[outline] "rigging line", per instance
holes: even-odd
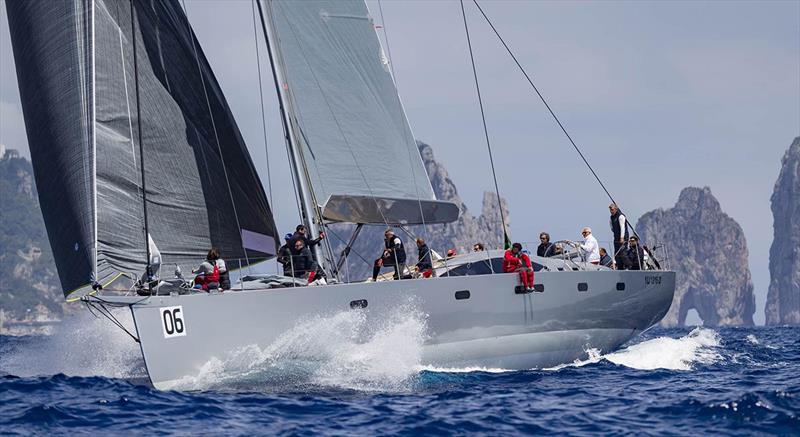
[[[388,30],[384,17],[381,0],[378,0],[378,5],[382,28],[386,45],[388,60],[392,78],[398,98],[398,103],[400,110],[404,117],[408,122],[402,102],[399,95],[399,88],[397,78],[393,66],[393,59],[390,48]],[[412,181],[414,185],[423,228],[423,234],[426,240],[428,239],[428,230],[426,221],[424,215],[424,210],[421,201],[414,166],[413,153],[409,148],[408,153],[412,176]],[[419,155],[419,148],[413,135],[410,131],[410,122],[407,130],[402,128],[404,136],[408,137],[415,148],[415,152]],[[424,177],[430,180],[426,170]]]
[[[350,251],[351,252],[355,254],[363,261],[369,266],[372,266],[372,263],[368,261],[357,251],[351,246]],[[345,240],[334,231],[329,229],[329,232],[335,237],[343,243],[347,244],[347,241]]]
[[[497,196],[498,207],[502,223],[501,224],[503,231],[503,247],[508,246],[508,234],[506,228],[506,223],[505,216],[502,205],[493,157],[488,131],[478,78],[467,20],[463,0],[459,0],[460,4],[469,51],[473,75],[479,103],[482,121],[490,162],[495,189]]]
[[[551,115],[578,154],[606,194],[613,203],[617,203],[607,188],[575,142],[548,103],[543,95],[536,86],[515,55],[487,15],[481,7],[477,0],[473,0],[473,2],[500,41],[519,69],[545,106],[548,111]],[[638,235],[632,225],[630,225],[635,235]]]
[[[199,59],[195,37],[190,25],[185,0],[182,0],[184,12],[186,17],[186,23],[188,32],[188,36],[191,41],[195,59],[204,93],[205,98],[214,133],[216,144],[225,178],[226,184],[238,230],[244,256],[248,265],[250,264],[248,255],[242,239],[242,230],[234,197],[232,191],[226,165],[220,143],[217,129],[203,73]]]
[[[309,68],[309,70],[322,97],[336,125],[342,140],[344,141],[356,167],[359,172],[361,177],[370,193],[370,197],[373,199],[385,225],[389,226],[388,221],[384,215],[376,196],[374,194],[365,175],[358,162],[355,154],[333,109],[327,95],[324,91],[314,69]],[[311,65],[301,44],[300,52],[307,65]],[[299,40],[295,28],[288,19],[289,27],[295,38]],[[322,220],[321,212],[320,214],[320,220]]]
[[[265,40],[266,48],[272,71],[273,80],[278,100],[279,110],[281,114],[281,124],[283,129],[288,162],[293,162],[291,150],[291,136],[288,118],[281,93],[279,80],[277,70],[278,66],[276,65],[270,45],[269,37],[264,16],[261,0],[255,0],[258,10],[263,35]],[[297,186],[299,182],[295,177],[291,177],[299,220],[301,223],[303,220],[303,210],[300,190]]]
[[[143,143],[141,119],[141,111],[140,90],[138,73],[137,50],[138,42],[136,36],[136,14],[134,0],[129,1],[130,7],[131,29],[133,52],[133,59],[136,99],[137,121],[137,135],[139,142],[140,164],[141,168],[142,198],[144,223],[146,262],[146,268],[147,286],[150,287],[151,271],[150,259],[149,230],[147,211],[147,204],[145,174],[144,152]]]
[[[269,150],[267,138],[267,130],[263,91],[260,55],[257,33],[257,29],[255,7],[255,0],[252,0],[251,5],[251,13],[252,11],[254,38],[257,66],[259,89],[259,100],[261,112],[262,128],[266,158],[266,166],[268,182],[269,200],[271,207],[273,204],[273,199],[270,167]]]

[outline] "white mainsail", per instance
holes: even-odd
[[[301,1],[271,0],[266,2],[268,20],[273,36],[274,57],[282,79],[281,91],[287,103],[288,119],[301,165],[299,169],[307,179],[311,198],[327,220],[360,223],[429,223],[454,221],[459,215],[455,204],[436,201],[407,119],[366,6],[362,0],[321,0]]]

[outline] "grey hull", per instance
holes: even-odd
[[[145,363],[153,385],[160,389],[172,388],[175,382],[198,374],[205,363],[215,358],[221,359],[241,348],[255,345],[265,348],[304,319],[345,311],[364,311],[367,318],[380,322],[400,306],[412,306],[426,315],[427,339],[422,351],[422,364],[443,367],[478,367],[512,369],[542,368],[573,361],[584,356],[590,347],[606,352],[616,349],[630,338],[658,322],[670,307],[675,287],[675,272],[651,271],[566,271],[536,273],[536,283],[544,285],[544,293],[519,294],[515,292],[517,274],[504,274],[305,287],[172,296],[134,297],[103,297],[105,301],[130,304]]]

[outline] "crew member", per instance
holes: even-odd
[[[385,248],[380,258],[376,259],[373,268],[372,281],[376,281],[381,267],[394,267],[395,272],[394,279],[398,281],[405,270],[406,255],[404,247],[401,239],[395,235],[393,229],[387,229],[384,234],[385,238],[384,242]]]
[[[424,278],[430,278],[433,274],[433,269],[430,251],[428,247],[423,238],[416,238],[416,244],[418,248],[418,263],[416,264],[418,271]]]
[[[519,272],[520,281],[526,290],[530,290],[533,289],[533,272],[531,267],[529,270],[530,260],[525,254],[521,254],[522,250],[522,245],[519,243],[513,243],[512,247],[505,251],[502,265],[504,273]],[[524,260],[523,256],[527,257],[527,264]]]
[[[625,262],[626,250],[622,248],[624,247],[629,237],[627,226],[626,217],[621,212],[616,203],[609,204],[610,220],[610,224],[613,235],[614,256],[616,263],[618,269],[623,269]]]
[[[592,234],[592,230],[588,227],[584,227],[581,233],[584,238],[584,242],[579,246],[587,253],[587,261],[593,264],[599,264],[600,262],[599,245],[596,239]]]
[[[230,289],[230,278],[224,261],[220,257],[219,251],[216,247],[212,247],[209,251],[206,259],[197,269],[193,269],[191,273],[196,273],[194,288],[207,291],[211,289]]]
[[[537,256],[543,257],[547,257],[551,256],[555,254],[555,248],[554,244],[550,242],[550,235],[546,232],[541,232],[539,237],[540,239],[540,243],[537,248]]]
[[[293,233],[287,233],[284,237],[285,243],[279,248],[278,253],[277,262],[283,266],[283,272],[284,276],[292,276],[292,265],[293,267],[292,253],[293,247],[291,246],[291,242],[293,237]]]
[[[311,251],[321,240],[325,238],[324,232],[320,232],[319,237],[315,239],[311,239],[307,236],[308,232],[306,226],[301,224],[296,227],[296,231],[292,237],[292,243],[289,247],[294,247],[294,241],[301,239],[303,240],[305,246]]]
[[[485,250],[484,245],[481,243],[475,243],[473,246],[473,252],[481,252]]]
[[[311,284],[316,278],[321,273],[316,262],[314,260],[310,250],[301,238],[294,241],[293,260],[294,269],[292,276],[296,278],[306,277],[308,283]]]
[[[613,260],[607,253],[606,249],[605,248],[601,248],[599,249],[600,259],[600,265],[602,265],[606,267],[613,268]]]
[[[634,235],[629,240],[629,245],[627,251],[627,269],[632,270],[642,270],[642,266],[644,265],[645,256],[643,248],[638,243],[638,237]]]

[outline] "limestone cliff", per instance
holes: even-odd
[[[770,258],[769,265],[771,277],[765,312],[767,325],[800,324],[800,137],[796,137],[782,158],[782,167],[771,198],[771,207],[774,219],[774,239],[770,249]]]
[[[437,199],[449,201],[459,205],[461,217],[455,222],[442,225],[412,226],[410,230],[413,234],[425,238],[430,248],[442,255],[449,249],[455,249],[459,254],[469,251],[475,243],[480,242],[488,248],[500,248],[503,243],[503,234],[497,196],[492,192],[484,192],[481,215],[476,217],[469,210],[460,197],[457,189],[444,166],[435,159],[432,146],[418,141],[418,147],[433,189]],[[383,241],[383,232],[387,226],[366,226],[358,238],[348,259],[347,268],[353,280],[362,279],[371,272],[372,263],[381,253]],[[334,253],[340,254],[354,229],[353,225],[338,224],[331,227],[330,241]],[[416,263],[417,254],[413,239],[402,231],[398,231],[405,244],[409,257],[409,265]],[[500,204],[503,208],[507,229],[510,224],[508,206],[505,199],[501,199]]]
[[[0,156],[0,196],[3,206],[0,210],[0,332],[4,333],[3,322],[19,322],[48,320],[58,318],[63,314],[63,298],[36,194],[31,163],[17,154],[13,149]]]
[[[664,244],[669,258],[669,267],[677,272],[676,290],[672,305],[662,321],[662,326],[683,326],[688,311],[694,307],[706,326],[752,325],[755,303],[748,263],[748,253],[745,237],[739,224],[722,211],[719,203],[708,188],[687,187],[682,191],[675,206],[667,210],[659,209],[646,213],[639,219],[636,228],[646,243]]]

